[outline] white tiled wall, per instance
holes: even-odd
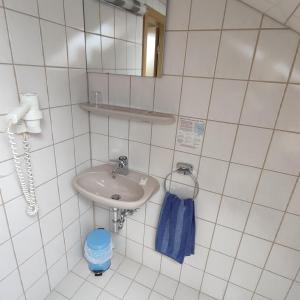
[[[192,162],[200,185],[199,195],[196,200],[197,216],[196,255],[186,259],[182,267],[153,250],[157,222],[164,193],[162,189],[143,207],[134,215],[130,217],[121,233],[114,238],[117,249],[131,258],[218,299],[234,300],[267,299],[299,299],[300,273],[300,201],[299,190],[300,154],[299,57],[298,50],[300,36],[237,0],[169,0],[164,77],[156,79],[89,73],[89,90],[102,90],[105,102],[171,113],[181,116],[204,120],[206,125],[202,147],[197,151],[175,145],[178,124],[166,126],[116,120],[91,115],[91,125],[92,157],[94,166],[122,154],[129,155],[129,167],[151,174],[162,183],[165,175],[175,167],[177,161]],[[170,189],[186,198],[193,193],[194,185],[184,177],[173,175]],[[109,218],[107,210],[95,207],[96,225],[108,226]]]
[[[87,101],[87,83],[85,45],[83,27],[83,10],[81,1],[27,1],[5,0],[4,7],[0,0],[0,123],[8,111],[19,103],[18,94],[24,92],[34,92],[38,93],[44,118],[42,122],[43,133],[31,137],[33,169],[37,190],[40,212],[38,217],[30,218],[25,213],[25,203],[18,185],[13,163],[6,134],[0,132],[0,298],[8,300],[23,299],[43,299],[49,292],[81,258],[82,239],[93,226],[93,209],[90,203],[78,196],[71,187],[71,180],[76,173],[90,165],[90,135],[88,114],[79,109],[78,103]]]

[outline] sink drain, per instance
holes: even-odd
[[[111,199],[116,200],[120,200],[121,198],[122,197],[118,194],[113,194],[111,197]]]

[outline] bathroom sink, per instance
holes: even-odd
[[[130,170],[129,171],[128,175],[115,174],[113,178],[112,173],[114,166],[109,164],[104,164],[87,170],[75,177],[72,182],[75,189],[85,197],[107,207],[132,210],[142,206],[152,195],[158,191],[159,187],[158,181],[154,178],[145,174]]]

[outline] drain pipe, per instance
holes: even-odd
[[[119,231],[119,225],[118,210],[117,208],[113,208],[112,211],[112,230],[115,234],[116,233]]]

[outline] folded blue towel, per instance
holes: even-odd
[[[193,199],[187,199],[183,200],[171,193],[166,193],[166,194],[161,211],[156,235],[155,250],[173,259],[182,264],[185,256],[189,256],[194,253],[195,243],[195,218],[194,203]]]

